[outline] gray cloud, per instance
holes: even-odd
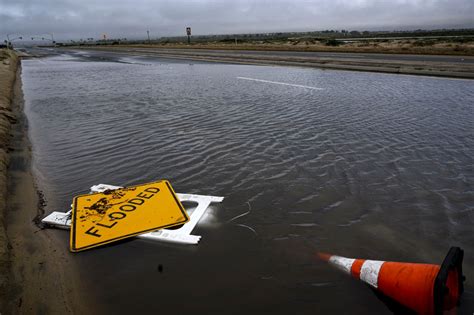
[[[295,0],[237,0],[233,1],[217,0],[160,1],[156,0],[117,0],[113,1],[79,0],[0,0],[0,34],[17,33],[32,36],[36,34],[54,33],[57,39],[94,37],[99,38],[101,34],[106,34],[110,37],[144,37],[148,28],[153,37],[183,35],[185,26],[193,26],[193,34],[206,34],[293,31],[307,31],[329,29],[402,29],[415,28],[474,27],[474,1],[470,0]]]

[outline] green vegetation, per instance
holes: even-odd
[[[338,46],[342,44],[342,42],[332,38],[327,40],[326,39],[325,44],[327,46]]]

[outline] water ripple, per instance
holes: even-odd
[[[247,218],[260,237],[278,240],[294,230],[310,241],[336,238],[340,230],[353,234],[352,240],[380,226],[386,227],[377,238],[388,242],[392,239],[389,231],[400,237],[408,234],[446,245],[455,241],[471,248],[474,240],[471,234],[474,215],[474,156],[473,111],[474,88],[472,82],[364,73],[212,64],[152,63],[146,66],[128,64],[64,60],[53,65],[25,61],[23,81],[37,168],[47,177],[50,186],[49,211],[68,208],[72,195],[85,192],[94,183],[130,184],[167,177],[179,192],[195,192],[227,196],[229,210],[250,201],[254,210]],[[321,91],[238,80],[237,76],[321,87]],[[268,226],[277,225],[282,231],[272,233]],[[340,243],[335,240],[327,243],[337,247]]]

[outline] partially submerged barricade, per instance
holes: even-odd
[[[219,203],[223,201],[224,197],[211,196],[192,194],[183,194],[177,193],[176,196],[179,202],[192,202],[197,203],[197,206],[189,216],[189,220],[180,227],[173,229],[157,229],[145,233],[133,235],[139,238],[156,241],[167,242],[182,244],[198,244],[201,238],[199,235],[192,235],[191,233],[204,215],[209,207],[211,203]],[[58,228],[66,229],[70,229],[73,224],[73,216],[74,204],[73,209],[67,212],[53,212],[44,218],[42,221],[45,225]],[[124,187],[102,184],[91,186],[91,195],[83,195],[86,196],[91,196],[95,194],[117,192],[121,191]],[[108,230],[106,226],[110,226],[116,223],[120,216],[115,214],[115,220],[113,219],[106,224],[101,223],[97,219],[95,223],[99,222],[102,226],[103,230]],[[89,235],[92,239],[95,234],[99,234],[98,229],[96,228],[89,231]],[[125,233],[124,237],[120,237],[119,239],[132,236],[133,233]],[[103,241],[101,244],[90,246],[85,246],[85,249],[105,244]],[[72,251],[78,251],[77,248],[70,247]],[[126,211],[133,208],[125,209],[122,203],[122,208]],[[73,235],[71,233],[71,243]],[[146,194],[141,196],[147,196]],[[179,222],[175,223],[179,225]]]

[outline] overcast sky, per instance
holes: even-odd
[[[98,38],[104,33],[110,38],[130,38],[145,37],[148,28],[152,38],[167,36],[184,35],[186,26],[192,26],[193,35],[290,31],[309,31],[329,29],[371,30],[384,29],[444,28],[474,27],[474,0],[277,0],[189,0],[185,1],[173,0],[0,0],[0,38],[9,33],[17,33],[28,37],[44,33],[53,33],[56,39]]]

